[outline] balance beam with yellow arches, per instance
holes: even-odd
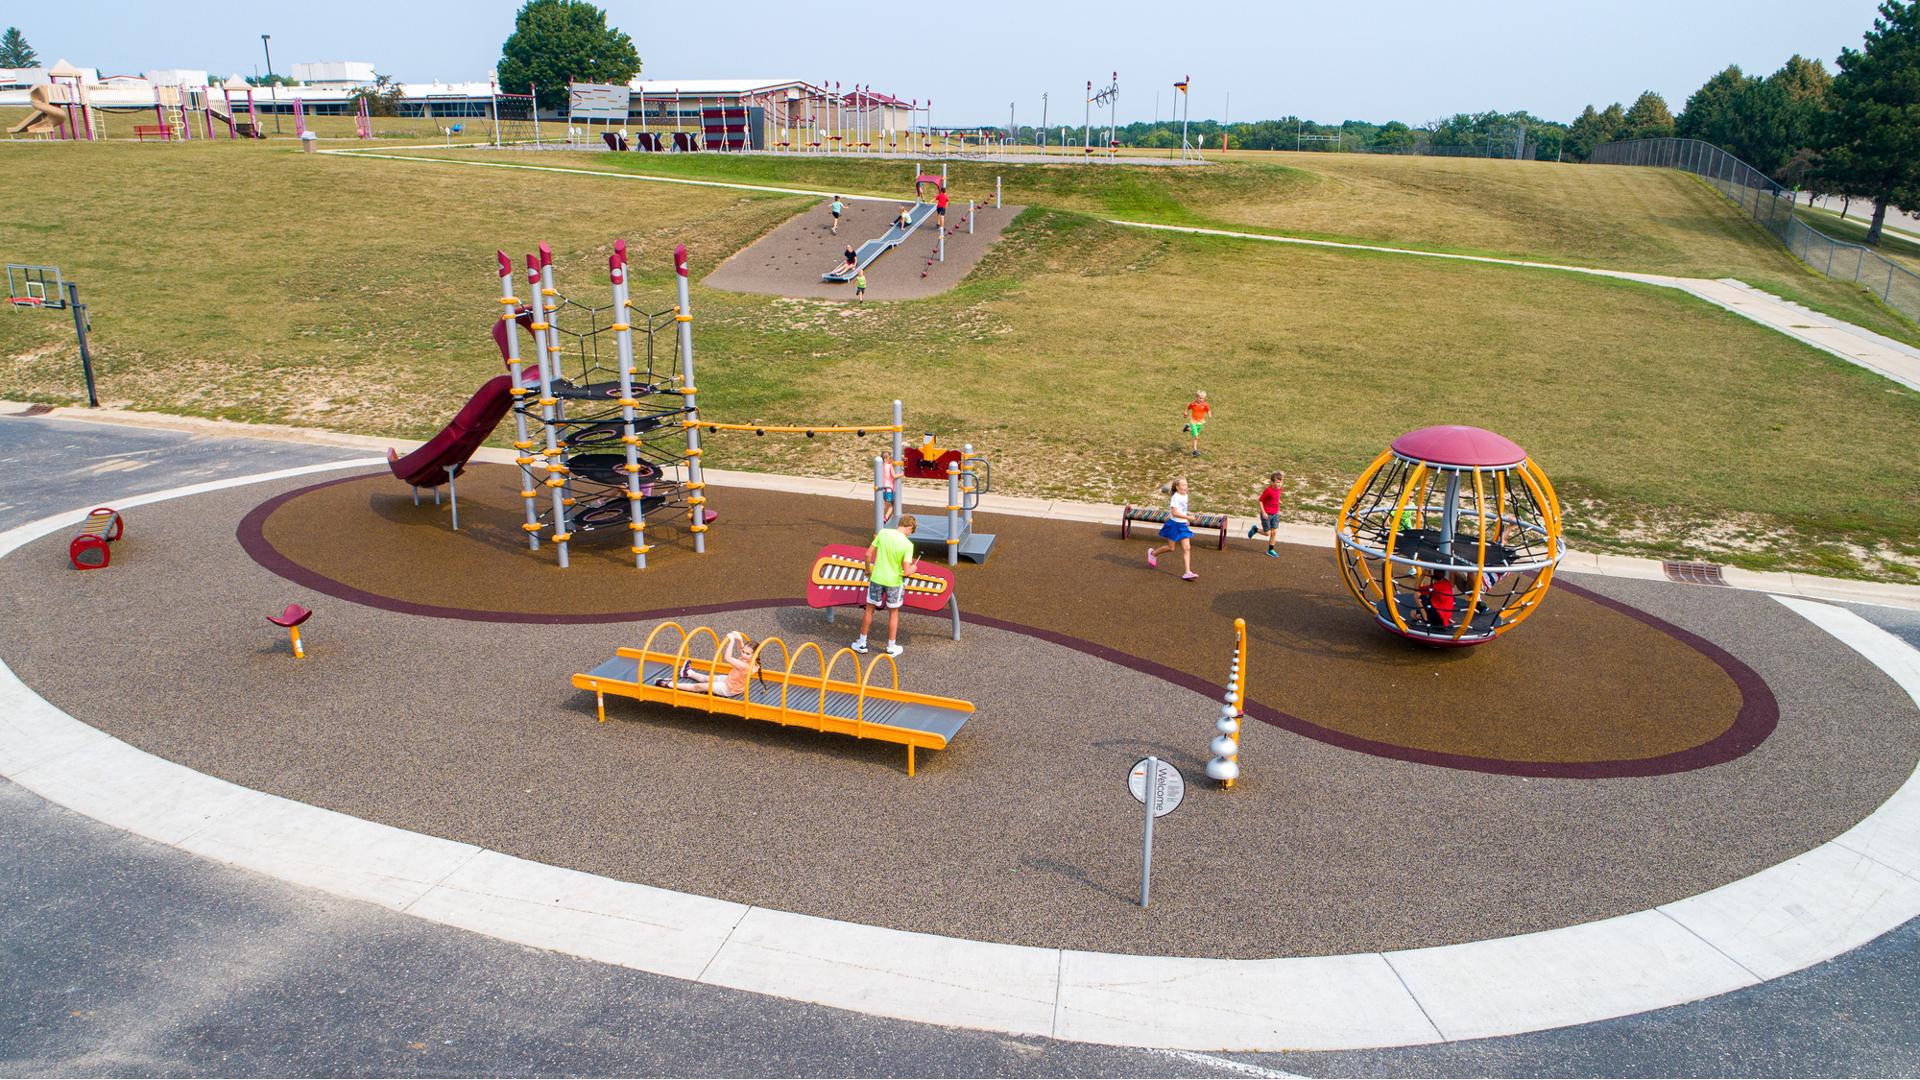
[[[817,643],[805,642],[792,650],[778,637],[765,638],[754,651],[754,662],[764,670],[750,682],[745,696],[737,698],[714,693],[653,685],[654,681],[674,676],[685,665],[708,675],[724,674],[721,634],[703,625],[688,630],[671,620],[655,626],[640,649],[620,648],[612,658],[571,680],[574,687],[595,692],[599,721],[606,721],[605,696],[611,694],[685,708],[905,745],[909,777],[915,774],[915,749],[945,749],[975,709],[971,702],[899,690],[898,668],[892,657],[878,653],[862,672],[858,655],[843,646],[829,657]],[[655,639],[670,629],[682,642],[675,652],[654,649]],[[850,660],[857,681],[835,680],[832,674],[843,656]],[[810,651],[817,659],[820,675],[800,674],[793,669]],[[703,634],[714,642],[711,658],[693,656],[694,640]],[[871,683],[881,660],[889,666],[890,686],[876,686]],[[766,661],[768,650],[777,647],[782,661],[777,671]]]

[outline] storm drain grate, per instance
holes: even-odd
[[[1661,564],[1666,575],[1671,580],[1677,582],[1703,585],[1726,586],[1721,565],[1710,563],[1665,561]]]
[[[50,414],[54,407],[43,404],[32,404],[20,413],[14,414],[20,416],[38,416]]]

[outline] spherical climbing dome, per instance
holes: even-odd
[[[1387,630],[1435,645],[1473,645],[1503,634],[1538,609],[1562,554],[1560,507],[1546,475],[1517,444],[1495,433],[1467,426],[1435,426],[1403,434],[1365,470],[1351,488],[1340,510],[1336,533],[1339,568],[1349,591]]]

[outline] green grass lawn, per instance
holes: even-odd
[[[1920,397],[1791,340],[1669,290],[1576,275],[1120,229],[1078,210],[1034,206],[958,290],[930,300],[861,306],[694,290],[702,405],[713,419],[857,423],[882,418],[892,397],[907,401],[910,425],[989,452],[1001,492],[1119,501],[1143,499],[1174,471],[1192,474],[1198,507],[1245,512],[1266,471],[1287,469],[1298,512],[1326,521],[1349,479],[1396,433],[1430,422],[1469,422],[1501,430],[1531,449],[1563,491],[1575,539],[1585,548],[1713,558],[1750,565],[1911,580],[1920,557],[1920,466],[1912,459]],[[698,276],[810,201],[797,197],[576,176],[300,154],[267,144],[66,146],[20,151],[8,163],[19,184],[87,196],[22,202],[0,224],[0,247],[10,259],[58,263],[88,293],[104,398],[136,407],[419,437],[433,433],[500,362],[485,334],[497,307],[492,251],[553,243],[565,292],[604,303],[606,256],[616,235],[636,247],[635,303],[654,310],[671,304],[668,251],[685,239]],[[78,393],[70,324],[51,312],[0,316],[1,396],[70,402]],[[858,478],[872,448],[848,441],[713,437],[710,464]],[[1218,407],[1204,458],[1185,457],[1176,431],[1181,404],[1205,387]],[[1137,191],[1182,195],[1180,173],[1137,177]]]
[[[1127,219],[1692,277],[1733,278],[1918,346],[1920,327],[1860,287],[1816,275],[1705,183],[1675,170],[1472,159],[1293,153],[1241,157],[1200,169],[959,161],[947,163],[955,197],[988,199],[999,176],[1006,201]],[[538,162],[601,170],[906,197],[913,163],[849,158],[544,152]],[[432,151],[439,156],[475,159],[474,151]],[[483,160],[503,160],[499,152],[487,151]]]

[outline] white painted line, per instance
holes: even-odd
[[[1306,1080],[1299,1074],[1270,1069],[1242,1061],[1191,1051],[1155,1048],[1147,1048],[1147,1052],[1170,1059],[1217,1070],[1228,1074],[1274,1080]]]
[[[1245,960],[1158,957],[1066,951],[1062,963],[1057,1037],[1080,1041],[1213,1050],[1319,1050],[1409,1045],[1436,1042],[1442,1037],[1380,954]]]
[[[1015,946],[899,931],[740,905],[545,866],[244,789],[139,751],[60,712],[7,672],[0,672],[0,766],[25,788],[120,828],[264,874],[520,943],[750,991],[909,1020],[1172,1050],[1350,1049],[1513,1034],[1616,1017],[1710,996],[1834,956],[1920,913],[1920,780],[1911,779],[1894,797],[1843,837],[1758,874],[1664,908],[1518,937],[1383,954],[1252,960],[1146,957]],[[1920,706],[1920,652],[1845,610],[1792,597],[1777,599],[1888,672]],[[118,501],[133,506],[251,483],[381,463],[367,458],[200,484]],[[78,521],[75,510],[0,534],[0,554]]]

